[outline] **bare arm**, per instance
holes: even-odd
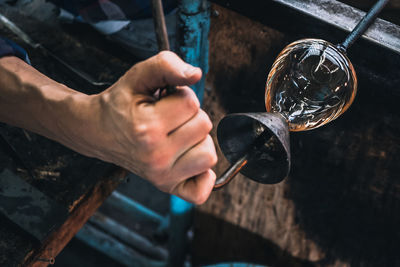
[[[20,59],[16,57],[5,57],[0,59],[0,120],[9,124],[30,130],[62,143],[86,155],[91,154],[81,149],[77,149],[71,142],[71,136],[82,130],[79,125],[86,120],[85,116],[90,116],[88,108],[96,102],[87,95],[80,93],[69,88],[48,78]]]
[[[5,57],[0,59],[0,121],[36,132],[61,143],[82,154],[119,165],[150,181],[163,191],[175,194],[189,201],[200,204],[208,198],[215,180],[215,175],[210,168],[215,164],[217,159],[213,142],[209,134],[212,125],[207,115],[199,107],[199,103],[195,95],[187,86],[196,82],[201,78],[201,70],[185,63],[174,54],[169,52],[164,52],[134,66],[112,86],[101,94],[89,96],[71,89],[50,79],[16,57]],[[168,85],[179,85],[177,92],[158,101],[153,95],[156,89]]]

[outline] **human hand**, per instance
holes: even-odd
[[[199,101],[193,91],[187,86],[195,83],[201,79],[201,70],[182,61],[178,56],[171,52],[163,52],[134,66],[110,88],[95,97],[96,101],[90,101],[98,107],[98,115],[91,120],[96,121],[86,142],[91,143],[92,155],[103,160],[119,165],[129,170],[148,180],[161,190],[173,194],[196,204],[200,204],[206,201],[215,183],[216,175],[210,168],[216,164],[217,158],[213,141],[209,133],[212,127],[212,123],[206,113],[200,109]],[[158,88],[163,88],[168,85],[177,85],[177,92],[159,99],[154,95]]]

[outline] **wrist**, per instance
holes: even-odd
[[[17,57],[11,56],[0,58],[0,121],[19,127],[27,129],[61,143],[74,150],[89,156],[96,156],[91,153],[91,142],[90,135],[96,136],[94,126],[98,121],[96,115],[96,97],[87,95],[71,89],[66,86],[46,77],[31,66]]]
[[[104,132],[101,126],[101,115],[99,99],[98,95],[88,95],[74,91],[67,96],[62,102],[61,105],[56,106],[53,114],[55,114],[54,120],[56,127],[54,130],[54,134],[55,140],[80,153],[90,157],[94,157],[103,159],[104,157],[101,153],[101,148],[100,147],[104,142],[103,138]]]

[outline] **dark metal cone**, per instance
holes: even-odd
[[[283,117],[277,113],[263,113],[241,113],[228,115],[221,120],[218,126],[217,134],[219,145],[223,153],[230,163],[234,163],[248,152],[248,163],[239,172],[249,178],[260,183],[267,184],[272,184],[280,182],[289,174],[290,166],[290,148],[289,131],[287,123]],[[263,134],[265,141],[260,143],[257,137]]]

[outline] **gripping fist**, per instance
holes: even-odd
[[[121,166],[148,180],[161,190],[173,194],[196,204],[200,204],[206,201],[213,187],[216,177],[211,167],[216,164],[217,158],[213,141],[209,133],[212,127],[212,123],[207,115],[200,107],[199,101],[194,93],[188,86],[197,82],[201,79],[201,70],[184,62],[175,54],[171,52],[162,52],[155,56],[134,66],[112,86],[100,94],[95,96],[100,110],[94,139],[87,142],[96,142],[95,156],[104,160]],[[176,92],[158,99],[155,93],[158,89],[165,87],[172,84],[178,88]]]

